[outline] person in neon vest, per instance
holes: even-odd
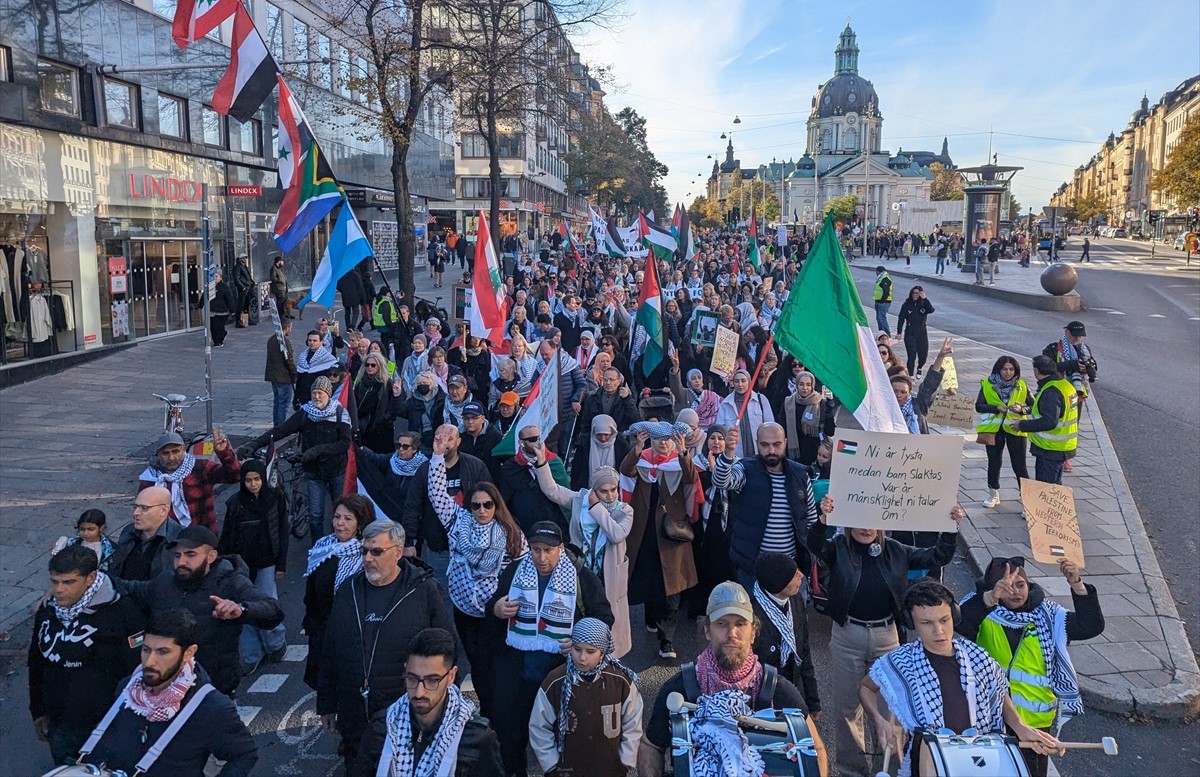
[[[1022,721],[1032,727],[1043,731],[1058,730],[1069,717],[1083,713],[1075,671],[1066,648],[1068,642],[1090,639],[1103,633],[1105,622],[1095,587],[1083,582],[1077,565],[1064,558],[1059,561],[1059,569],[1070,585],[1074,611],[1069,611],[1047,597],[1039,585],[1029,581],[1022,557],[992,559],[976,585],[976,592],[963,599],[961,605],[962,616],[956,630],[982,647],[1005,669],[1012,701]],[[1022,750],[1031,777],[1045,777],[1048,770],[1048,758],[1030,750]]]
[[[1074,457],[1078,439],[1079,401],[1074,385],[1062,378],[1053,359],[1042,354],[1033,358],[1033,366],[1038,388],[1031,410],[1033,418],[1020,420],[1011,416],[1006,420],[1005,427],[1011,433],[1026,432],[1030,434],[1031,452],[1035,459],[1035,480],[1060,485],[1065,462]]]

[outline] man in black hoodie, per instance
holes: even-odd
[[[194,524],[184,529],[169,546],[174,555],[174,570],[164,572],[147,582],[117,581],[118,590],[127,593],[150,615],[166,610],[183,609],[190,611],[198,624],[197,643],[197,660],[211,672],[212,684],[222,693],[230,695],[235,691],[241,678],[239,651],[240,628],[247,624],[267,631],[282,623],[284,615],[277,600],[256,588],[249,578],[246,564],[236,555],[218,557],[216,536],[206,528]]]
[[[81,545],[73,545],[50,557],[49,569],[52,597],[35,613],[33,635],[28,654],[29,686],[29,707],[38,739],[48,742],[55,765],[72,763],[89,733],[102,718],[117,687],[137,663],[138,655],[132,644],[146,622],[139,608],[130,599],[119,596],[106,574],[99,571],[96,553]]]

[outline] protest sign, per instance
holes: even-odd
[[[739,340],[738,334],[732,330],[718,325],[716,333],[712,359],[710,365],[710,371],[729,381],[735,368],[737,347]]]
[[[946,356],[943,362],[943,377],[939,387],[943,391],[952,389],[957,391],[959,384],[956,366],[954,361],[953,356]]]
[[[930,406],[926,418],[928,423],[942,425],[971,430],[975,428],[975,397],[965,394],[959,394],[951,395],[943,393],[938,395]]]
[[[1024,506],[1034,560],[1040,563],[1057,564],[1060,559],[1066,558],[1082,568],[1085,564],[1079,525],[1071,488],[1029,479],[1020,479],[1021,499]]]
[[[956,435],[919,435],[839,430],[832,457],[829,495],[834,499],[835,509],[829,519],[830,525],[891,530],[956,531],[950,512],[957,501],[963,442],[963,437]]]

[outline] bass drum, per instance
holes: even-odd
[[[918,750],[915,756],[920,777],[1030,777],[1016,738],[996,734],[982,735],[963,734],[959,735],[944,729],[937,733],[919,729],[915,739]]]
[[[741,728],[751,746],[758,751],[764,761],[766,777],[819,777],[820,773],[815,744],[804,714],[799,710],[788,709],[776,712],[774,720],[785,723],[789,729],[787,735],[749,728]],[[686,711],[670,714],[672,738],[671,751],[675,777],[691,777],[693,746],[688,725],[691,716]]]
[[[43,777],[127,777],[125,772],[118,770],[112,770],[92,764],[78,764],[58,767],[44,774]]]

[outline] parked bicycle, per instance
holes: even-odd
[[[166,395],[152,394],[152,396],[165,404],[163,422],[163,431],[177,433],[189,444],[206,436],[208,432],[199,432],[194,434],[189,438],[184,429],[183,411],[197,404],[210,401],[210,397],[198,397],[190,398],[184,394],[172,393]]]
[[[292,442],[278,449],[273,442],[261,451],[260,457],[266,462],[267,483],[284,496],[287,506],[287,518],[291,535],[298,540],[304,538],[309,530],[308,499],[301,461],[302,452],[293,437]]]
[[[440,306],[441,298],[439,295],[431,303],[428,299],[416,298],[415,309],[417,320],[422,323],[432,316],[441,319],[443,326],[443,331],[448,331],[447,326],[450,318],[446,309]]]

